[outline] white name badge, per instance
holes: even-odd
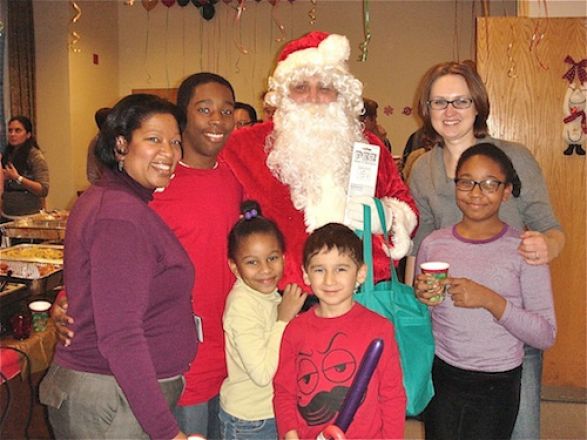
[[[197,338],[199,343],[203,343],[204,339],[203,330],[202,320],[199,316],[194,314],[194,319],[196,326]]]

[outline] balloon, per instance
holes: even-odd
[[[205,20],[209,21],[214,17],[215,13],[215,8],[212,4],[207,4],[202,7],[200,11],[202,16]]]
[[[188,5],[190,1],[191,0],[177,0],[178,5],[182,7],[184,7]]]
[[[142,4],[145,10],[148,11],[152,10],[157,4],[158,2],[158,0],[142,0]]]
[[[277,2],[277,0],[268,0],[269,3],[273,6],[275,6]]]
[[[160,1],[164,4],[163,5],[169,8],[175,4],[175,0],[162,0]]]
[[[209,1],[207,0],[191,0],[194,6],[195,6],[199,8],[208,4],[209,4]]]

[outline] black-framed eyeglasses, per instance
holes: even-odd
[[[247,121],[241,120],[243,121],[236,121],[235,125],[239,128],[246,127],[244,126],[249,126],[254,124],[254,121]]]
[[[471,179],[455,178],[454,181],[457,189],[461,191],[472,191],[477,184],[483,193],[493,193],[498,190],[499,186],[507,184],[505,182],[493,179],[488,179],[480,181],[476,181]]]
[[[473,98],[465,98],[461,97],[453,100],[449,100],[441,98],[428,100],[427,104],[431,109],[436,110],[443,110],[447,108],[450,103],[455,109],[466,109],[470,108],[473,103]]]

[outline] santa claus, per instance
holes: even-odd
[[[365,142],[381,147],[375,196],[384,203],[387,224],[382,226],[374,220],[374,269],[376,280],[389,278],[389,257],[399,259],[406,255],[411,245],[411,236],[417,224],[417,211],[408,189],[402,180],[389,153],[374,134],[365,132],[359,118],[363,111],[362,83],[349,72],[347,63],[350,53],[349,40],[344,36],[319,32],[313,32],[287,44],[281,52],[274,73],[269,79],[269,90],[265,98],[267,104],[276,108],[273,121],[259,124],[234,132],[225,146],[221,159],[227,162],[242,185],[247,197],[258,201],[266,217],[273,219],[286,237],[285,270],[280,288],[291,282],[303,286],[301,267],[302,249],[308,233],[329,222],[343,222],[347,210],[346,224],[355,229],[363,229],[363,204],[374,206],[372,197],[347,197],[352,148],[355,142]],[[393,243],[388,247],[382,240],[383,227],[389,232]]]

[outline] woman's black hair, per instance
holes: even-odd
[[[469,148],[462,153],[458,161],[455,174],[457,176],[464,163],[470,158],[474,156],[481,155],[486,157],[492,160],[499,165],[505,176],[505,180],[507,184],[512,184],[512,195],[515,197],[519,197],[521,190],[521,182],[510,158],[505,152],[492,143],[479,143]]]
[[[273,235],[277,240],[282,252],[285,252],[285,243],[283,235],[274,222],[262,216],[261,209],[258,203],[253,200],[246,200],[241,205],[241,217],[232,228],[228,236],[228,258],[234,261],[237,253],[240,242],[251,235],[257,233]]]
[[[12,122],[17,121],[22,125],[26,132],[32,134],[22,145],[18,146],[11,145],[7,143],[5,151],[2,157],[2,166],[6,166],[10,161],[21,174],[28,172],[28,166],[27,162],[30,150],[34,148],[40,149],[33,133],[33,125],[31,121],[28,117],[22,115],[12,116],[8,122],[8,126]]]
[[[241,102],[235,102],[235,107],[234,105],[235,110],[240,109],[245,110],[249,116],[250,119],[252,124],[257,123],[258,120],[256,110],[249,104]]]
[[[95,151],[95,154],[99,161],[107,167],[115,170],[118,162],[116,156],[117,142],[117,138],[122,137],[129,143],[132,141],[132,133],[139,128],[140,128],[144,120],[155,114],[170,114],[175,118],[180,128],[184,126],[185,116],[183,112],[177,106],[166,100],[157,96],[148,94],[132,94],[121,99],[112,109],[109,113],[100,131]]]

